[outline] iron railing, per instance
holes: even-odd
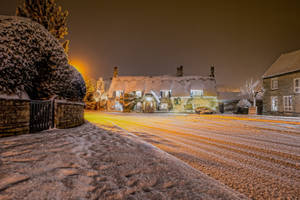
[[[49,129],[52,124],[53,119],[52,121],[53,116],[52,111],[52,104],[50,100],[48,101],[44,101],[32,100],[30,104],[30,131],[31,133]]]

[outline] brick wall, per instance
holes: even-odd
[[[268,78],[263,80],[263,86],[265,90],[263,101],[263,110],[264,114],[280,115],[293,116],[300,116],[300,93],[295,93],[294,90],[294,79],[296,78],[300,78],[300,72],[293,72],[295,73],[290,73],[285,75],[274,77],[278,79],[278,89],[272,90],[271,87],[271,79],[273,78]],[[283,100],[283,96],[292,96],[293,100],[293,111],[291,112],[286,112],[284,111]],[[272,112],[271,109],[271,96],[278,96],[278,112]]]
[[[74,127],[81,125],[84,123],[84,104],[82,103],[65,102],[55,101],[55,127],[58,128],[62,129]]]
[[[14,135],[25,134],[29,133],[30,113],[30,101],[28,100],[12,99],[0,99],[0,138],[1,136]]]

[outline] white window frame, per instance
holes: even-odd
[[[142,91],[138,90],[139,91],[135,91],[135,95],[138,97],[142,97]]]
[[[171,96],[171,90],[160,90],[161,96],[161,98],[170,98]],[[165,96],[166,92],[168,94],[169,95]]]
[[[116,90],[115,93],[115,97],[120,98],[123,94],[123,90]]]
[[[271,96],[271,111],[278,111],[278,96]],[[273,100],[277,99],[276,100],[276,101]]]
[[[272,78],[271,81],[271,90],[275,90],[279,88],[278,84],[279,86],[279,83],[278,78]],[[273,83],[277,82],[276,83],[276,84]]]
[[[292,96],[283,96],[283,102],[284,110],[285,112],[289,112],[293,111],[293,101]]]
[[[300,93],[300,78],[295,78],[294,81],[294,92],[296,93]],[[298,81],[298,86],[296,86],[296,82]]]
[[[203,90],[191,90],[191,92],[190,93],[192,97],[197,96],[203,96],[204,93]]]

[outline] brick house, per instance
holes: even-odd
[[[263,100],[264,114],[278,115],[291,116],[300,116],[300,50],[298,50],[293,52],[282,54],[271,66],[265,73],[263,76],[263,85],[265,92]]]

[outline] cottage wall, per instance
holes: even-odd
[[[193,112],[198,107],[206,107],[216,111],[218,110],[218,102],[216,97],[209,97],[203,96],[205,97],[172,97],[171,99],[173,107],[172,110],[176,112],[189,112],[187,111]]]
[[[14,135],[25,134],[29,133],[30,117],[30,101],[28,100],[12,99],[0,99],[0,137],[3,136]]]
[[[289,73],[289,74],[273,77],[278,79],[278,89],[274,90],[271,89],[271,79],[273,78],[265,78],[263,81],[263,86],[265,90],[265,92],[263,100],[263,106],[264,114],[284,115],[289,116],[300,116],[300,93],[295,93],[294,90],[294,79],[296,78],[300,78],[300,70],[299,72]],[[283,97],[284,96],[292,96],[293,98],[293,111],[291,112],[284,112]],[[272,96],[278,96],[278,112],[272,112],[271,109],[272,104],[271,99]]]

